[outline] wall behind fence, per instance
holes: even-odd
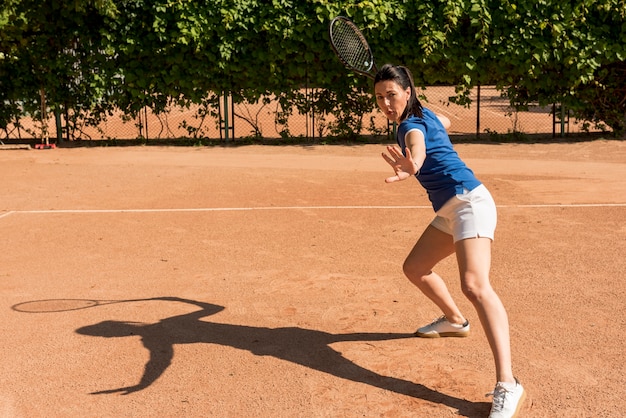
[[[171,139],[190,138],[228,141],[249,137],[278,138],[288,133],[290,137],[314,139],[328,135],[328,129],[324,126],[329,122],[328,118],[324,121],[319,115],[295,113],[288,118],[286,125],[276,122],[276,114],[281,111],[276,102],[265,104],[233,104],[227,97],[220,101],[220,117],[198,116],[198,107],[183,108],[172,107],[165,113],[155,114],[145,108],[136,119],[125,120],[119,115],[114,115],[96,127],[83,127],[78,138],[82,140],[116,139],[120,140],[141,139],[145,141]],[[423,92],[426,99],[423,104],[437,113],[447,116],[452,122],[450,135],[479,136],[514,133],[563,136],[569,133],[582,132],[582,123],[564,116],[556,108],[557,118],[553,117],[553,107],[532,107],[527,111],[516,112],[493,86],[475,88],[471,95],[472,103],[470,107],[464,107],[449,102],[449,97],[454,96],[454,87],[427,87]],[[41,122],[24,119],[20,129],[10,124],[3,136],[8,140],[26,139],[35,136],[41,137]],[[387,120],[381,112],[377,111],[366,117],[363,135],[370,135],[369,120],[373,119],[375,130],[388,132],[389,126]],[[49,118],[47,127],[51,140],[55,142],[57,128],[55,118]]]

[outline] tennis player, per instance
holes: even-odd
[[[377,104],[389,120],[398,123],[397,138],[398,147],[389,145],[383,157],[394,170],[394,175],[386,179],[387,184],[415,177],[426,190],[436,215],[408,255],[403,266],[404,274],[442,311],[442,316],[433,322],[418,329],[415,334],[420,337],[464,337],[469,335],[470,325],[455,303],[442,278],[432,270],[439,261],[455,253],[458,265],[463,293],[474,306],[486,335],[495,361],[496,379],[490,418],[514,417],[518,414],[525,395],[523,387],[513,375],[511,358],[509,328],[506,310],[490,284],[491,247],[497,222],[496,206],[488,190],[458,156],[452,145],[447,132],[451,121],[423,107],[417,97],[412,75],[406,67],[386,64],[375,75],[374,85]]]

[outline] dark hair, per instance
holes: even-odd
[[[404,112],[401,116],[400,120],[404,120],[411,115],[423,117],[422,105],[417,97],[412,75],[409,69],[403,66],[395,66],[391,64],[385,64],[377,73],[374,80],[375,86],[378,82],[391,80],[395,82],[404,89],[410,88],[410,97]]]

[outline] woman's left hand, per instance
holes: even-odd
[[[382,156],[389,165],[393,168],[395,175],[385,179],[385,183],[390,183],[403,180],[416,175],[419,171],[417,165],[413,159],[409,147],[405,148],[406,155],[405,157],[397,146],[387,146],[388,155],[382,152]]]

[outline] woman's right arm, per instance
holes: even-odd
[[[414,162],[418,172],[421,168],[423,164],[426,157],[426,148],[424,135],[422,131],[418,129],[413,129],[406,134],[405,140],[407,147],[410,151],[410,154],[413,161]]]

